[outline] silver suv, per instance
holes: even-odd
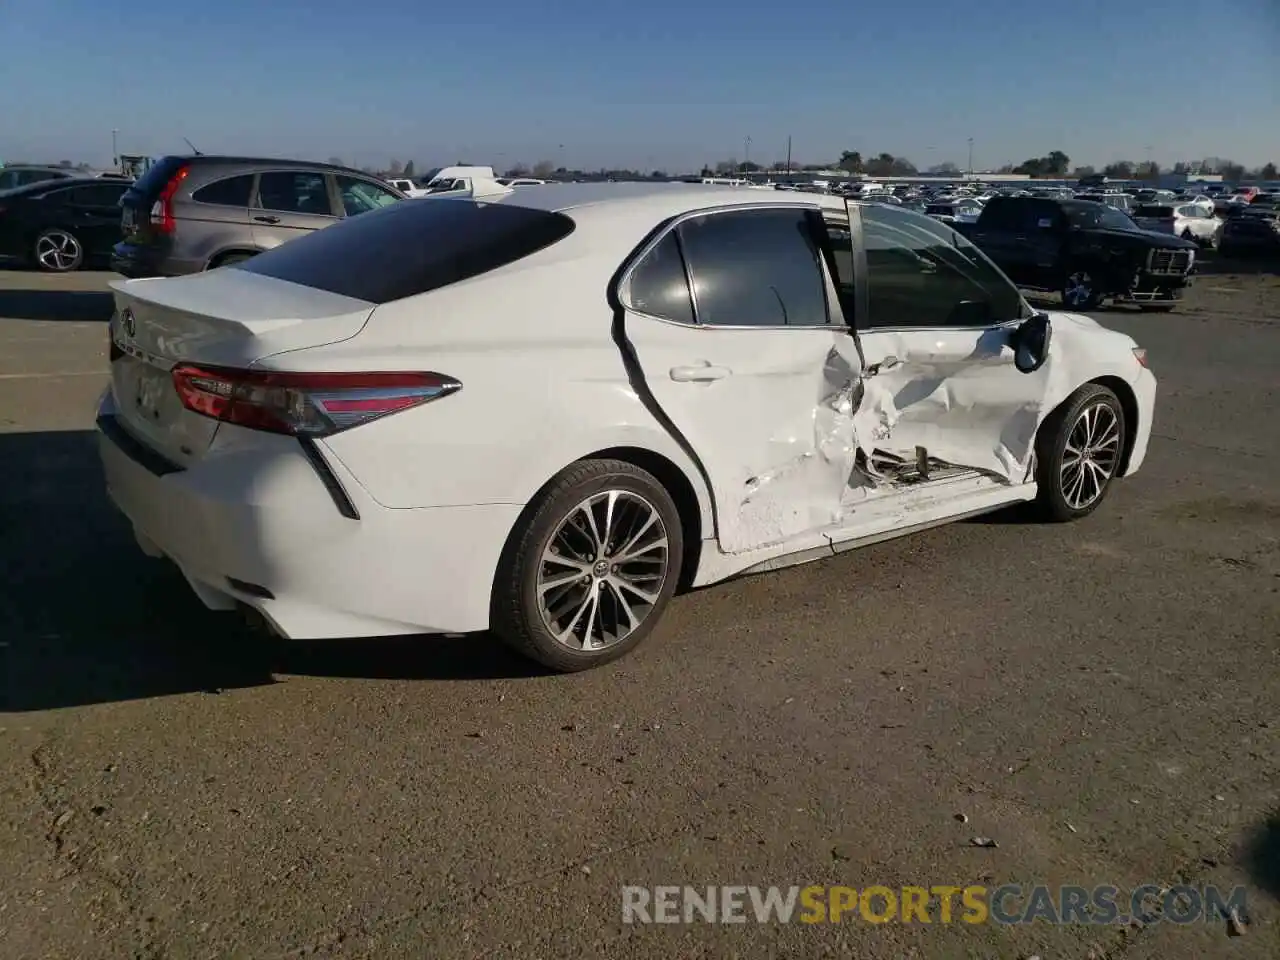
[[[112,250],[111,269],[129,278],[178,276],[199,272],[242,260],[340,220],[405,199],[404,194],[373,177],[353,169],[303,161],[200,156],[165,156],[129,189],[120,201],[122,240]]]

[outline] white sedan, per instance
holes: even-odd
[[[148,553],[174,561],[208,607],[252,609],[286,638],[491,631],[557,670],[580,670],[623,655],[653,630],[675,589],[815,559],[1026,500],[1057,521],[1084,517],[1144,461],[1156,384],[1135,341],[1077,314],[1035,312],[991,261],[946,225],[900,208],[811,194],[742,192],[698,185],[584,184],[515,191],[487,200],[448,198],[396,204],[303,237],[241,264],[179,279],[117,281],[111,332],[112,382],[97,411],[108,491]]]

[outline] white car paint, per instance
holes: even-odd
[[[1211,207],[1207,210],[1199,204],[1191,203],[1177,205],[1159,204],[1145,205],[1152,206],[1169,207],[1171,216],[1162,217],[1134,216],[1134,220],[1145,229],[1167,233],[1196,241],[1202,245],[1216,248],[1220,242],[1225,222],[1214,214]]]
[[[600,451],[626,448],[666,462],[692,493],[688,523],[703,532],[694,585],[808,560],[1034,497],[1033,442],[1040,423],[1081,385],[1104,377],[1131,393],[1138,415],[1125,476],[1143,463],[1150,432],[1156,380],[1136,358],[1134,340],[1078,315],[1053,313],[1050,358],[1035,374],[1016,372],[1008,325],[968,329],[850,328],[826,274],[832,323],[816,328],[711,328],[661,320],[628,307],[630,271],[620,270],[659,224],[695,211],[782,207],[816,209],[834,223],[861,216],[861,204],[821,195],[727,191],[716,187],[618,184],[506,192],[489,202],[564,212],[576,225],[570,235],[514,263],[422,294],[375,304],[232,268],[176,279],[115,282],[113,384],[100,401],[101,453],[109,490],[148,553],[170,557],[209,607],[254,606],[284,636],[328,637],[485,630],[501,552],[541,488],[565,468]],[[181,363],[305,374],[429,369],[457,380],[461,390],[315,441],[322,471],[296,438],[214,421],[182,406],[171,373]],[[920,447],[949,466],[928,482],[900,483],[875,468],[886,457],[915,458]],[[323,472],[330,472],[359,519],[341,515]],[[159,453],[174,469],[147,468],[147,452]],[[614,276],[620,277],[614,306],[606,293]]]

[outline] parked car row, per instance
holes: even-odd
[[[105,265],[127,277],[171,277],[194,273],[241,261],[304,234],[406,198],[404,194],[380,180],[358,170],[313,162],[194,155],[163,157],[136,180],[63,176],[41,180],[0,194],[0,255],[19,258],[49,272],[69,272],[91,264]]]
[[[1001,197],[990,200],[974,224],[956,223],[955,228],[966,235],[1020,287],[1059,293],[1069,309],[1093,310],[1105,299],[1134,303],[1146,311],[1170,311],[1177,305],[1193,278],[1198,243],[1166,232],[1142,229],[1130,216],[1105,204],[1078,199],[1054,199],[1035,197]]]

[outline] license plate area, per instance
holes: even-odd
[[[161,419],[161,405],[167,395],[167,373],[144,364],[134,364],[130,375],[132,381],[130,389],[134,409],[137,415],[143,419],[155,423]]]

